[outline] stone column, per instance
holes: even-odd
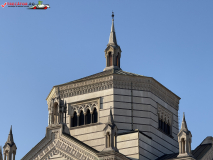
[[[109,56],[107,54],[106,59],[106,67],[108,67]]]
[[[6,152],[4,155],[4,160],[6,160]]]
[[[114,142],[115,145],[114,146],[117,150],[117,137],[116,132],[114,137],[116,138],[114,139],[115,143]]]
[[[77,115],[77,126],[79,126],[79,119],[80,115]]]
[[[93,112],[91,112],[91,122],[92,124],[93,116]]]
[[[182,149],[181,140],[177,142],[179,142],[179,154],[183,153],[182,152]]]
[[[13,160],[15,160],[15,154],[13,152]]]
[[[84,113],[84,125],[86,125],[86,113]]]
[[[185,152],[188,153],[189,153],[189,142],[188,138],[186,138],[185,145]]]

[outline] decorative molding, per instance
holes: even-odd
[[[55,93],[51,93],[54,91],[52,90],[51,92],[48,98],[48,99],[53,98],[58,94],[59,94],[61,98],[64,98],[76,96],[85,94],[95,92],[112,88],[126,89],[130,89],[151,92],[168,104],[177,110],[179,109],[179,102],[180,98],[173,93],[154,79],[150,77],[137,76],[123,75],[115,74],[111,73],[113,74],[103,77],[90,80],[86,80],[82,82],[78,82],[69,84],[65,84],[56,88],[55,89]]]
[[[170,126],[172,126],[173,122],[172,124],[173,120],[172,113],[164,107],[159,104],[158,105],[158,109],[157,107],[158,112],[158,116],[161,116],[159,117],[162,121],[163,119],[163,123],[165,120],[167,124],[169,119]]]
[[[85,115],[87,111],[89,108],[91,115],[93,112],[94,108],[96,108],[98,113],[99,113],[100,105],[100,98],[96,98],[96,99],[84,101],[75,103],[69,104],[70,108],[70,112],[69,112],[72,118],[75,110],[78,116],[79,114],[80,116],[81,109],[84,113]]]
[[[50,159],[53,155],[58,155],[58,154],[65,158],[69,160],[79,160],[77,159],[86,160],[98,160],[98,158],[81,148],[80,148],[74,144],[60,137],[59,139],[54,139],[60,135],[56,132],[52,132],[51,136],[52,138],[54,137],[53,141],[48,144],[44,145],[45,146],[40,147],[39,151],[33,156],[32,160],[46,160]]]

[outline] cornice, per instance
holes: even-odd
[[[131,89],[135,90],[152,92],[155,95],[161,99],[172,107],[177,110],[179,109],[179,102],[180,98],[168,89],[153,78],[152,77],[136,76],[114,74],[103,77],[87,80],[80,82],[68,84],[63,84],[65,85],[60,86],[51,92],[48,99],[51,97],[52,99],[55,95],[59,94],[61,98],[64,98],[76,96],[85,94],[95,92],[112,88],[127,89]]]

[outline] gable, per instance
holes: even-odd
[[[24,160],[44,160],[48,159],[59,160],[67,159],[78,160],[80,159],[85,160],[97,160],[98,158],[96,154],[97,152],[99,152],[94,149],[79,141],[73,137],[62,132],[62,125],[56,125],[55,124],[56,128],[52,130],[48,130],[48,126],[47,129],[47,133],[45,138],[34,147],[31,151],[27,153],[28,154],[21,159]]]

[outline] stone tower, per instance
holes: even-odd
[[[14,143],[12,131],[12,125],[9,133],[8,138],[3,148],[4,152],[3,150],[4,157],[4,160],[15,160],[15,157],[17,148],[15,143]]]

